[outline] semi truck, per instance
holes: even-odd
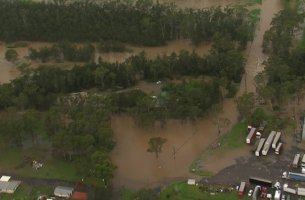
[[[281,132],[277,132],[274,139],[272,143],[272,148],[275,149],[276,149],[278,143],[279,143],[281,135]]]
[[[297,188],[297,194],[301,196],[305,196],[305,188]]]
[[[286,182],[283,186],[283,191],[291,194],[296,194],[296,189],[290,188]]]
[[[246,139],[246,143],[249,144],[253,144],[254,141],[256,137],[256,128],[252,127],[250,130],[248,135]]]
[[[296,168],[298,167],[300,158],[300,154],[295,154],[294,159],[292,165],[295,169]]]
[[[252,197],[252,200],[257,200],[260,194],[261,190],[261,186],[257,185],[254,190]]]
[[[260,156],[261,151],[265,141],[265,138],[261,138],[259,141],[259,143],[257,149],[256,148],[255,154],[256,156]]]
[[[282,178],[284,178],[290,180],[301,181],[305,181],[305,174],[290,172],[283,172]]]
[[[274,138],[276,133],[275,131],[271,131],[271,132],[268,137],[266,141],[265,142],[262,152],[262,155],[267,155],[268,152],[270,148],[272,142]]]
[[[241,183],[238,190],[238,196],[242,197],[244,194],[245,189],[246,185],[246,182],[241,182]]]
[[[274,200],[281,200],[281,191],[280,190],[277,190],[275,191]]]
[[[278,143],[278,144],[275,150],[275,154],[279,155],[281,150],[283,146],[283,143]]]

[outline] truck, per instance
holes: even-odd
[[[297,188],[297,194],[301,196],[305,196],[305,188]]]
[[[281,135],[281,132],[277,132],[274,139],[272,143],[272,148],[275,149],[276,149],[278,143],[279,143]]]
[[[305,181],[305,174],[290,172],[283,172],[282,178],[284,178],[290,180],[301,181]]]
[[[275,150],[275,154],[279,155],[281,150],[283,146],[283,143],[280,142],[280,144],[279,142]]]
[[[295,189],[288,187],[288,184],[284,184],[283,187],[283,191],[287,193],[294,194],[296,194],[296,189]]]
[[[274,200],[281,200],[281,190],[277,190],[275,191]]]
[[[256,156],[260,156],[261,151],[265,141],[265,138],[261,138],[259,141],[259,143],[257,149],[256,148],[255,154]]]
[[[294,168],[297,168],[299,164],[300,154],[298,153],[299,154],[295,154],[292,165]]]
[[[266,141],[265,142],[262,152],[262,155],[267,155],[268,152],[270,148],[272,142],[274,138],[276,133],[275,131],[271,131],[271,132],[268,137]]]
[[[249,144],[253,144],[254,140],[255,142],[256,134],[256,128],[252,127],[250,130],[248,135],[246,139],[246,143]]]
[[[261,186],[257,185],[254,190],[252,197],[252,200],[257,200],[260,194],[261,190]]]
[[[260,197],[263,199],[265,199],[267,196],[267,188],[266,187],[262,187],[261,193]]]
[[[238,196],[242,197],[244,194],[245,189],[246,185],[246,182],[241,182],[241,183],[238,190]]]

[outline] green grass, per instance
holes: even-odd
[[[246,136],[247,122],[245,121],[241,122],[240,122],[233,126],[233,128],[227,133],[223,135],[220,139],[221,146],[215,150],[217,150],[223,151],[228,150],[232,150],[240,147],[244,145],[245,145],[245,138]],[[200,164],[205,160],[212,154],[216,151],[212,149],[207,149],[193,161],[189,168],[189,171],[195,175],[207,177],[210,177],[214,175],[212,172],[203,170],[200,169]]]
[[[231,131],[223,136],[220,140],[221,146],[220,148],[229,149],[235,149],[240,147],[245,144],[245,140],[247,129],[247,124],[244,120],[244,122],[240,122],[235,125],[231,130]]]
[[[52,179],[58,179],[70,181],[77,181],[81,179],[81,178],[77,173],[75,166],[75,164],[71,162],[67,162],[59,159],[54,159],[47,155],[49,154],[38,149],[35,150],[21,151],[17,149],[7,149],[0,151],[0,161],[1,171],[18,175],[26,177],[32,177]],[[37,170],[36,170],[31,167],[30,162],[26,163],[24,167],[16,168],[24,161],[25,157],[30,157],[30,160],[35,159],[43,162],[43,167]]]
[[[38,196],[43,195],[52,195],[53,193],[54,188],[44,186],[32,187],[26,184],[22,183],[21,184],[20,186],[19,186],[14,194],[0,194],[0,199],[3,200],[13,200],[11,199],[20,200],[30,200],[37,199]]]
[[[225,200],[236,200],[241,199],[237,196],[236,192],[220,193],[215,193],[215,195],[210,195],[210,192],[202,192],[199,188],[198,186],[194,186],[188,185],[185,183],[175,183],[165,188],[160,194],[159,200]],[[251,198],[245,197],[243,199],[249,199]]]

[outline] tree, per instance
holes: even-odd
[[[12,49],[8,49],[5,53],[5,58],[7,61],[14,62],[16,61],[18,57],[18,52],[17,54],[16,50]]]
[[[240,114],[241,118],[246,118],[247,120],[250,116],[255,105],[255,101],[254,94],[252,93],[244,93],[244,94],[236,99],[235,100],[235,101],[237,105],[238,110]]]
[[[166,143],[167,140],[165,138],[157,137],[152,137],[154,138],[150,138],[149,143],[148,141],[149,147],[147,150],[147,152],[154,153],[157,159],[162,150],[163,144]]]

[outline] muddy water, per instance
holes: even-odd
[[[248,55],[246,64],[245,69],[246,73],[242,80],[240,90],[240,94],[246,91],[249,92],[255,92],[255,85],[254,78],[256,74],[262,71],[263,71],[264,67],[263,62],[267,59],[267,55],[266,55],[262,52],[262,48],[263,36],[266,30],[270,29],[270,24],[273,17],[281,8],[281,1],[277,0],[263,0],[261,7],[260,5],[261,11],[260,20],[257,32],[256,31],[256,36],[254,40],[250,46],[250,50]]]
[[[145,53],[147,57],[152,59],[158,56],[159,55],[170,54],[173,52],[179,53],[181,50],[185,50],[190,52],[194,51],[198,54],[202,56],[208,54],[209,50],[210,50],[211,46],[210,44],[204,44],[197,46],[192,45],[191,41],[189,40],[178,40],[176,41],[169,41],[167,45],[158,47],[144,47],[128,46],[129,49],[131,49],[131,52],[126,52],[118,53],[114,52],[106,53],[100,53],[96,51],[95,58],[95,59],[97,63],[99,57],[101,57],[103,61],[110,62],[122,62],[126,60],[127,58],[131,56],[139,53],[143,51],[145,51]]]

